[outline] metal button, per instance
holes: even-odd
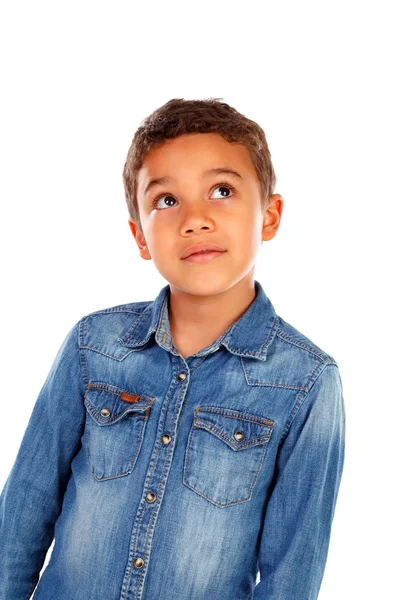
[[[178,374],[177,378],[180,380],[185,380],[186,378],[186,374],[183,372],[182,372]]]
[[[102,416],[108,417],[111,413],[111,411],[107,408],[102,408],[100,412]]]
[[[164,434],[161,439],[163,444],[168,444],[170,443],[172,438],[171,437],[169,434]]]
[[[139,557],[133,561],[133,562],[135,566],[139,568],[143,567],[144,563],[143,559]]]
[[[239,431],[235,432],[234,436],[236,440],[240,441],[244,439],[244,437],[245,437],[243,433]]]
[[[146,494],[146,501],[150,503],[153,503],[156,499],[156,494],[152,493],[154,492],[150,492]]]

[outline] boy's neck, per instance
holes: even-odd
[[[220,335],[241,317],[256,297],[254,278],[248,279],[244,278],[240,282],[224,292],[208,296],[192,295],[170,286],[170,291],[168,315],[171,333],[174,343],[179,351],[183,348],[190,349],[195,352],[210,344]]]

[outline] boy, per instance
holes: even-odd
[[[254,274],[258,246],[276,236],[284,202],[274,191],[275,175],[264,133],[260,126],[218,99],[186,101],[174,98],[150,115],[136,131],[122,172],[131,228],[142,259],[151,260],[168,283],[153,302],[133,302],[90,313],[79,320],[65,337],[37,400],[16,459],[0,497],[1,600],[27,600],[33,591],[54,535],[56,545],[35,591],[34,600],[262,600],[316,600],[325,568],[332,522],[344,463],[345,419],[341,379],[336,361],[278,315]]]

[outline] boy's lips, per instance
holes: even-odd
[[[217,251],[207,251],[205,252],[199,252],[192,254],[184,259],[186,262],[199,263],[203,263],[211,261],[222,256],[225,252]]]
[[[187,248],[182,254],[181,258],[184,259],[194,254],[201,253],[209,251],[210,252],[225,252],[225,250],[219,246],[215,244],[211,243],[204,243],[202,244],[194,245]]]

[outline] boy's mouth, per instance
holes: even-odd
[[[191,254],[183,260],[190,262],[201,263],[208,262],[224,254],[226,252],[224,251],[202,251]]]
[[[215,244],[211,243],[204,243],[202,244],[194,245],[187,248],[183,253],[181,258],[186,259],[192,256],[198,255],[213,254],[213,255],[218,254],[225,252],[223,248]]]

